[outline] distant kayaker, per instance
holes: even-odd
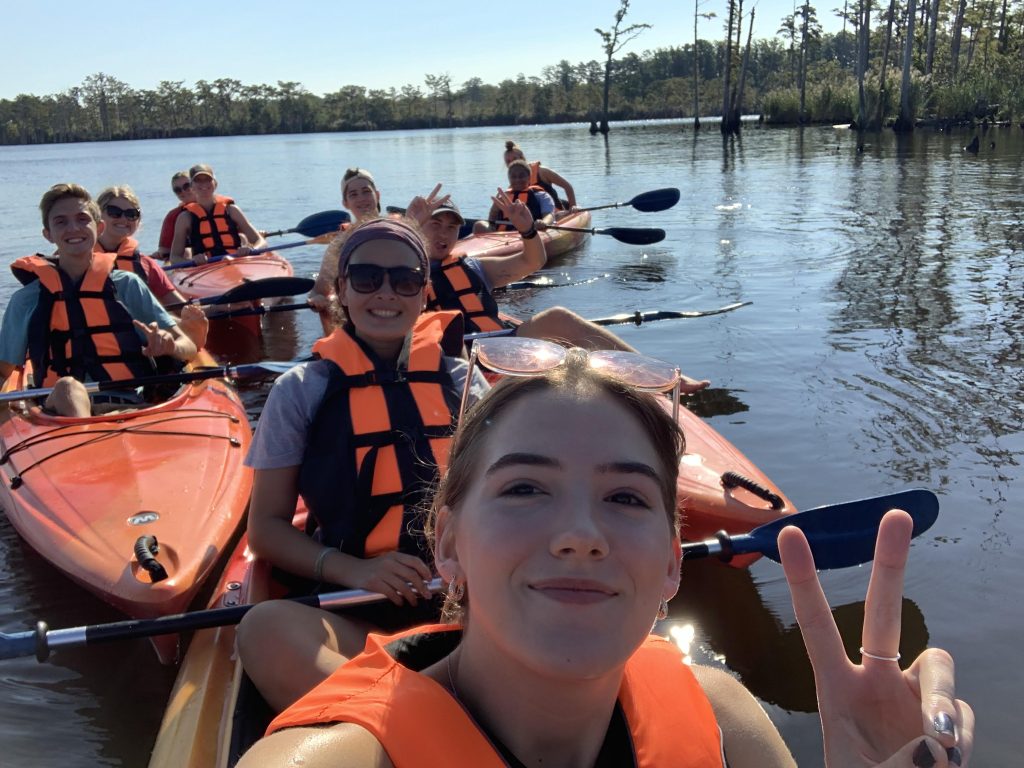
[[[783,740],[753,695],[725,670],[690,664],[674,642],[649,634],[679,588],[681,554],[676,480],[685,437],[655,396],[632,388],[648,381],[644,357],[605,361],[599,370],[582,350],[568,350],[564,357],[508,355],[517,376],[508,376],[460,420],[445,476],[433,501],[430,532],[436,566],[447,585],[446,624],[422,626],[388,638],[370,636],[365,651],[271,722],[268,735],[244,756],[238,767],[446,768],[450,766],[671,766],[755,768],[796,765]],[[779,544],[794,606],[814,672],[824,741],[824,766],[967,766],[974,742],[974,712],[955,696],[953,661],[947,652],[930,647],[903,671],[897,664],[904,569],[913,521],[903,512],[890,512],[881,525],[865,610],[861,663],[851,663],[818,580],[805,535],[793,526],[782,531]]]
[[[514,141],[508,140],[505,144],[504,161],[507,168],[516,159],[526,161],[531,171],[530,184],[542,187],[554,200],[557,208],[564,210],[571,210],[576,208],[577,204],[575,193],[571,184],[555,171],[542,165],[540,161],[528,162],[523,151]],[[554,186],[562,187],[564,194],[564,200],[560,198]]]
[[[156,258],[169,259],[174,237],[175,225],[186,204],[196,201],[196,197],[187,171],[182,170],[177,172],[172,176],[171,183],[172,192],[177,196],[179,203],[166,214],[162,223],[158,243]],[[191,257],[191,253],[186,249],[184,255],[186,259]]]
[[[381,211],[379,190],[371,173],[364,168],[354,167],[346,169],[341,181],[342,206],[352,214],[355,223],[378,217]],[[311,307],[321,313],[329,311],[331,304],[336,277],[337,259],[326,251],[314,286],[308,297]],[[328,244],[334,236],[334,232],[321,239]],[[347,229],[351,224],[342,224],[342,230]]]
[[[548,224],[554,223],[555,203],[549,194],[540,187],[530,183],[530,167],[525,161],[516,159],[508,165],[507,173],[510,187],[503,192],[512,200],[523,203],[531,214],[534,226],[542,232]],[[476,221],[473,228],[474,233],[480,234],[492,231],[507,231],[513,229],[509,224],[501,223],[502,212],[495,202],[491,208],[485,221]]]
[[[120,380],[155,374],[155,359],[167,356],[183,362],[195,356],[196,348],[136,274],[115,268],[115,255],[93,252],[103,225],[98,207],[87,191],[79,185],[64,183],[50,187],[40,202],[44,237],[56,246],[56,258],[29,256],[15,261],[11,268],[24,286],[11,295],[0,330],[0,376],[8,377],[15,369],[31,361],[35,386],[53,387],[53,392],[46,398],[45,407],[58,415],[82,417],[104,410],[142,404],[142,398],[133,392],[94,395],[92,402],[82,382]]]
[[[266,245],[264,238],[250,223],[240,208],[236,206],[231,198],[216,195],[217,183],[212,167],[206,164],[196,164],[189,169],[189,179],[197,200],[185,204],[184,209],[176,221],[171,251],[172,263],[186,260],[185,248],[191,246],[191,259],[202,265],[211,257],[226,255],[245,256],[252,250]]]
[[[528,276],[544,266],[546,259],[543,242],[537,234],[531,214],[522,201],[514,200],[502,190],[498,190],[492,201],[500,216],[513,223],[523,238],[523,251],[505,256],[457,257],[450,253],[457,242],[459,230],[465,221],[457,205],[447,197],[437,198],[441,188],[438,184],[427,198],[414,198],[408,209],[409,215],[420,219],[429,246],[431,283],[428,287],[428,310],[460,310],[464,314],[467,333],[499,330],[514,327],[516,336],[549,339],[588,349],[636,350],[616,335],[561,306],[545,309],[517,325],[506,323],[491,292]],[[697,381],[687,378],[685,390],[689,393],[709,386],[709,381]]]
[[[180,309],[179,326],[199,348],[204,347],[210,322],[200,307],[188,304],[186,299],[180,294],[159,264],[152,258],[140,252],[138,243],[134,236],[140,227],[142,219],[140,200],[130,186],[122,185],[107,188],[99,194],[96,201],[101,213],[102,228],[94,251],[117,254],[116,268],[133,272],[145,281],[150,290],[163,306]]]
[[[313,345],[318,360],[297,366],[277,380],[264,407],[247,462],[256,472],[249,515],[249,542],[255,553],[280,569],[301,578],[306,591],[326,584],[387,592],[392,603],[341,616],[281,601],[260,604],[247,614],[239,629],[239,649],[246,671],[270,704],[280,710],[362,649],[367,633],[375,628],[405,627],[439,614],[424,585],[434,574],[422,531],[422,514],[439,465],[443,467],[467,371],[462,352],[462,320],[457,312],[423,314],[428,271],[427,248],[416,225],[406,220],[375,219],[358,223],[329,246],[336,263],[336,296],[343,314],[333,332]],[[300,495],[310,512],[313,538],[292,526],[292,520]],[[485,392],[488,384],[477,371],[472,393]]]

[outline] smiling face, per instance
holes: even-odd
[[[205,173],[199,173],[191,180],[192,190],[196,199],[200,204],[207,205],[213,202],[217,185],[216,180],[211,176]]]
[[[122,211],[134,211],[138,210],[135,204],[127,198],[119,196],[106,201],[101,210],[101,220],[105,226],[100,240],[102,245],[109,249],[116,251],[117,246],[127,238],[133,236],[140,226],[141,218],[130,219],[123,214],[119,217],[112,216],[107,208],[118,209]]]
[[[530,177],[530,173],[529,169],[521,164],[517,163],[508,167],[508,177],[510,185],[513,191],[521,191],[529,188]]]
[[[435,215],[425,224],[423,228],[427,241],[430,259],[436,261],[443,261],[448,255],[451,249],[458,240],[461,225],[458,219],[454,214],[446,212]]]
[[[548,678],[592,678],[617,674],[650,630],[662,599],[675,594],[679,568],[678,542],[671,527],[657,468],[664,465],[639,419],[607,392],[584,395],[541,389],[520,397],[489,425],[486,439],[477,448],[474,475],[456,511],[444,510],[437,521],[437,565],[444,578],[465,581],[470,609],[464,643],[492,649],[499,659]]]
[[[379,213],[379,193],[367,179],[360,177],[356,177],[345,183],[343,204],[358,220],[375,216]]]
[[[88,263],[99,233],[102,229],[103,225],[95,220],[90,209],[90,203],[79,198],[69,196],[58,200],[51,208],[48,215],[48,225],[42,232],[44,237],[55,246],[63,267],[67,259]]]
[[[365,342],[383,359],[396,359],[405,339],[425,305],[425,289],[412,296],[401,296],[393,290],[389,277],[385,277],[379,288],[369,293],[361,293],[354,290],[349,279],[341,274],[336,285],[338,298],[355,330],[356,336]],[[420,261],[415,251],[407,244],[392,240],[379,239],[369,241],[357,247],[349,259],[348,266],[367,264],[383,267],[406,267],[412,269],[420,268]]]

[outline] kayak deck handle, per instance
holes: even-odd
[[[732,471],[728,471],[722,474],[721,481],[722,485],[726,488],[730,488],[741,487],[753,494],[766,501],[771,505],[772,510],[777,511],[781,510],[785,505],[781,497],[762,485],[751,479],[737,472]]]
[[[143,535],[138,538],[134,545],[134,555],[140,566],[148,572],[151,582],[155,583],[168,578],[167,569],[156,559],[159,552],[159,544],[157,538],[152,535]]]

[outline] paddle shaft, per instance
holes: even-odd
[[[632,314],[626,313],[608,317],[591,319],[587,321],[597,325],[606,326],[620,324],[633,324],[639,326],[646,322],[670,319],[688,319],[709,316],[729,312],[752,303],[751,301],[735,303],[711,310],[697,311],[654,311],[643,313],[638,311]],[[466,334],[465,338],[468,342],[478,338],[498,337],[512,335],[515,329],[504,329],[500,330]]]
[[[639,194],[629,201],[575,209],[577,212],[601,210],[613,208],[632,207],[643,212],[654,212],[669,209],[677,203],[680,197],[680,191],[676,188],[665,188]]]
[[[0,659],[35,655],[39,661],[44,661],[53,650],[64,647],[88,646],[128,638],[142,638],[238,624],[254,604],[236,606],[174,615],[145,620],[127,620],[105,624],[50,630],[44,622],[39,622],[35,630],[8,634],[0,633]],[[338,610],[386,600],[384,595],[364,590],[347,590],[290,599],[296,603],[329,610]],[[432,592],[439,592],[445,587],[439,578],[428,583]]]
[[[928,490],[914,489],[893,494],[827,506],[783,516],[746,534],[731,536],[721,532],[716,539],[685,545],[683,551],[686,558],[692,559],[727,552],[731,555],[759,552],[778,562],[777,537],[782,528],[792,525],[802,529],[809,543],[818,569],[845,567],[870,561],[873,557],[874,544],[881,518],[891,509],[904,509],[915,522],[912,535],[916,536],[931,527],[938,515],[938,499]],[[143,620],[128,620],[107,624],[50,630],[44,622],[39,622],[34,630],[0,635],[0,659],[36,655],[40,661],[45,660],[53,648],[93,644],[121,639],[153,636],[238,623],[251,606],[245,605]],[[293,599],[299,603],[332,610],[385,600],[384,596],[361,589]],[[439,578],[428,583],[432,593],[444,589]]]
[[[218,256],[210,258],[203,264],[199,264],[193,260],[186,261],[163,266],[164,271],[171,271],[184,268],[199,266],[205,266],[209,264],[215,264],[228,259],[237,259],[260,255],[274,251],[300,247],[307,245],[312,244],[311,240],[298,241],[260,248],[252,250],[244,256]]]
[[[134,389],[151,385],[166,384],[181,384],[196,381],[219,378],[234,379],[254,373],[280,374],[292,367],[295,363],[287,362],[263,361],[265,362],[233,366],[229,365],[170,374],[165,374],[131,379],[83,383],[87,393]],[[47,397],[54,391],[53,387],[40,388],[0,393],[0,403],[26,399],[35,399]]]
[[[175,309],[193,303],[203,306],[253,301],[266,298],[276,298],[290,296],[308,292],[313,288],[315,281],[309,278],[291,277],[272,277],[244,283],[218,296],[204,298],[191,302],[177,303],[164,307],[168,309]]]
[[[312,238],[337,230],[342,224],[350,221],[351,217],[348,212],[339,210],[327,210],[307,216],[294,227],[287,229],[272,231],[263,233],[263,237],[272,237],[286,234],[297,233]]]

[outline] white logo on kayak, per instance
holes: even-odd
[[[159,513],[155,512],[143,512],[128,518],[127,523],[132,526],[138,526],[143,525],[157,521],[160,517]]]

